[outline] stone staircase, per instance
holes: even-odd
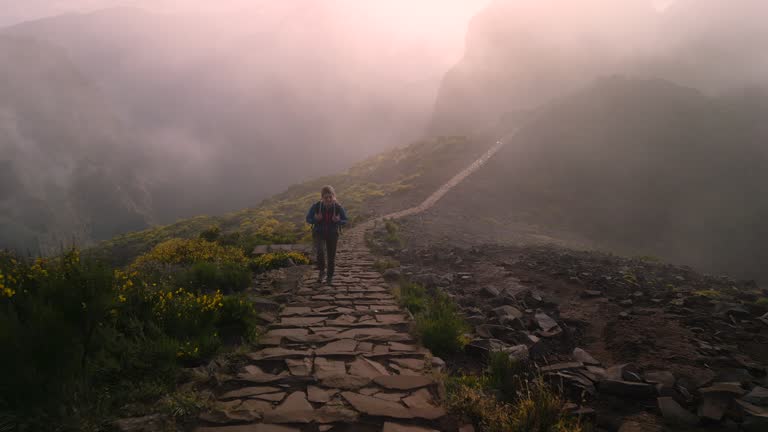
[[[442,360],[434,357],[409,334],[409,317],[398,305],[381,275],[373,269],[374,258],[365,246],[364,235],[377,221],[372,221],[346,231],[339,244],[335,285],[331,286],[317,283],[314,272],[304,276],[294,297],[286,305],[260,341],[261,349],[249,354],[250,362],[238,375],[222,386],[216,408],[201,415],[201,424],[195,432],[382,432],[459,431],[459,425],[451,423],[444,408],[439,406],[440,388],[432,374],[443,366]],[[500,141],[484,155],[433,194],[419,206],[385,217],[398,218],[423,211],[435,204],[444,194],[485,163],[503,145]]]

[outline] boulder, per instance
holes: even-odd
[[[696,416],[683,408],[671,397],[658,397],[657,402],[658,406],[666,422],[673,425],[692,426],[698,424],[699,420]]]
[[[623,398],[642,399],[650,398],[656,395],[656,390],[654,386],[650,384],[617,380],[607,379],[599,382],[598,387],[599,391],[608,394],[618,396]]]
[[[699,406],[698,411],[698,415],[700,418],[718,422],[722,419],[725,413],[734,397],[732,394],[724,393],[705,393],[702,397],[702,401]]]
[[[492,310],[498,318],[500,323],[504,324],[508,322],[514,321],[523,317],[523,313],[515,307],[507,305],[503,305]]]
[[[482,294],[491,297],[497,297],[500,295],[500,291],[496,287],[492,286],[485,286],[481,291]]]
[[[580,362],[586,365],[592,365],[597,366],[601,364],[601,363],[584,350],[580,348],[574,348],[573,355],[576,361]]]
[[[558,327],[558,325],[556,321],[548,315],[544,313],[536,313],[535,318],[536,322],[543,331],[548,332]]]
[[[749,403],[759,406],[768,406],[768,389],[764,388],[765,387],[755,386],[747,395],[743,397],[743,400]]]
[[[388,281],[395,281],[399,280],[401,276],[401,272],[399,270],[392,268],[385,270],[383,274],[384,279]]]
[[[647,382],[655,384],[660,384],[664,386],[669,388],[674,386],[676,380],[672,372],[668,371],[648,371],[643,374],[643,379]]]
[[[509,358],[513,360],[520,361],[527,361],[529,358],[529,351],[527,345],[522,345],[511,346],[513,347],[504,348],[504,352],[509,354]]]
[[[736,404],[739,408],[742,416],[743,421],[741,425],[742,429],[747,432],[762,432],[768,429],[768,409],[754,405],[742,400],[735,400]]]

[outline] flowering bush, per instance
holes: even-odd
[[[263,272],[274,269],[288,266],[290,261],[297,265],[309,264],[309,259],[303,253],[297,252],[277,252],[275,253],[269,253],[258,256],[253,261],[252,268],[257,272]]]
[[[35,419],[43,424],[53,424],[60,420],[59,413],[82,412],[84,405],[119,407],[148,392],[155,396],[175,385],[179,366],[197,366],[219,350],[223,340],[250,340],[255,333],[256,315],[252,305],[241,297],[226,297],[222,290],[180,285],[185,278],[175,277],[190,270],[190,264],[201,258],[225,266],[246,266],[248,261],[241,252],[217,246],[210,247],[210,241],[170,242],[150,253],[136,265],[123,270],[116,270],[90,259],[82,259],[78,250],[71,250],[55,258],[28,260],[0,253],[0,345],[0,368],[13,372],[0,380],[0,411],[8,411],[20,419]],[[162,273],[156,264],[172,265],[176,273]]]

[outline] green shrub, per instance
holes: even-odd
[[[0,344],[3,348],[0,365],[7,373],[0,382],[0,417],[20,420],[28,430],[48,430],[51,424],[60,424],[62,430],[103,430],[102,426],[119,408],[137,401],[153,401],[173,390],[181,367],[200,365],[219,351],[223,341],[252,340],[256,332],[255,310],[239,297],[225,297],[221,291],[209,292],[177,286],[179,279],[158,271],[164,267],[151,265],[138,270],[118,271],[90,259],[81,259],[77,250],[71,250],[59,257],[29,262],[0,252]],[[243,263],[212,260],[191,269],[178,262],[167,266],[170,271],[187,270],[206,286],[240,287],[244,278],[231,275],[250,274]],[[159,255],[175,260],[172,254]]]
[[[257,272],[264,272],[271,270],[288,266],[292,260],[292,262],[297,265],[309,264],[309,260],[307,256],[302,253],[293,251],[294,252],[279,252],[263,254],[255,258],[252,265],[253,270]]]
[[[457,352],[464,348],[463,334],[466,330],[467,326],[460,314],[456,305],[450,298],[443,294],[439,294],[428,302],[427,308],[416,316],[416,329],[424,345],[437,355],[443,356]]]
[[[416,315],[426,309],[428,300],[425,288],[420,285],[412,283],[402,282],[399,287],[395,291],[395,295],[398,299],[401,306],[408,309],[412,314]]]
[[[203,231],[199,234],[199,238],[200,238],[209,242],[213,242],[220,238],[221,230],[219,226],[215,225]]]
[[[234,339],[241,338],[240,343],[251,343],[255,342],[257,335],[257,313],[251,302],[247,298],[239,296],[229,296],[224,298],[222,307],[219,313],[219,317],[216,325],[220,335],[226,341],[231,341]]]
[[[384,258],[382,259],[377,259],[374,263],[374,267],[378,272],[382,273],[388,269],[400,267],[400,263],[396,260],[389,258]]]
[[[768,297],[761,297],[763,298],[759,298],[756,302],[757,305],[761,306],[768,307]]]
[[[501,352],[491,352],[488,359],[487,380],[487,385],[492,388],[498,390],[501,396],[505,400],[511,400],[516,396],[516,392],[524,378],[523,373],[524,368],[520,361],[510,358],[509,353]]]
[[[226,293],[239,292],[243,290],[249,286],[251,282],[251,272],[247,266],[234,263],[227,263],[217,264],[209,262],[199,262],[192,265],[190,269],[183,273],[180,282],[180,286],[187,286],[198,292],[220,290]]]
[[[386,242],[394,246],[402,246],[403,242],[399,235],[399,225],[391,220],[385,220],[385,228],[387,233],[385,237]]]

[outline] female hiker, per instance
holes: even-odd
[[[322,283],[326,268],[325,256],[327,251],[327,284],[331,286],[335,268],[335,258],[338,240],[341,228],[347,221],[346,212],[336,199],[335,191],[332,186],[324,186],[321,190],[321,200],[310,207],[306,217],[306,222],[312,225],[313,239],[317,257],[317,263],[319,272],[318,281]]]

